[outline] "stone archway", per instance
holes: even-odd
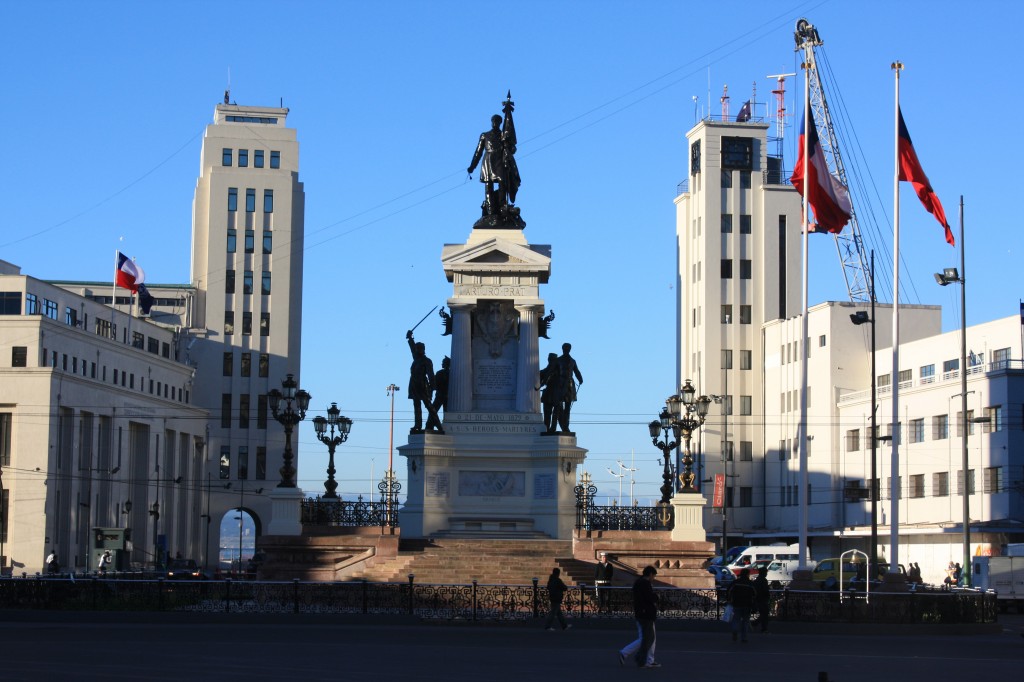
[[[235,507],[226,511],[221,519],[219,527],[219,544],[216,570],[222,575],[237,577],[250,577],[254,570],[250,570],[251,561],[256,551],[256,540],[262,533],[262,521],[256,512],[248,507]]]

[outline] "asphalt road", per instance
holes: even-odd
[[[723,623],[709,623],[682,631],[665,623],[658,633],[657,658],[664,667],[653,671],[620,666],[616,650],[632,639],[635,629],[631,621],[578,622],[568,631],[546,631],[538,624],[422,624],[409,620],[262,617],[241,615],[217,618],[176,614],[16,614],[0,612],[0,680],[19,680],[287,680],[307,679],[453,681],[525,680],[609,680],[639,676],[678,681],[737,679],[795,682],[817,682],[822,671],[830,682],[936,682],[971,679],[1018,679],[1024,666],[1024,615],[1002,616],[999,627],[980,634],[937,634],[927,631],[873,632],[869,626],[855,632],[829,632],[827,628],[779,626],[767,635],[753,634],[748,644],[733,643]]]

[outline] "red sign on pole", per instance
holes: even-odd
[[[713,508],[718,509],[724,508],[725,488],[725,474],[715,474],[714,481]]]

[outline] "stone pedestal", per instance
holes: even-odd
[[[706,534],[703,524],[703,510],[707,500],[701,493],[677,493],[671,502],[674,512],[674,526],[671,533],[671,540],[678,541],[705,542]]]
[[[301,517],[301,503],[304,497],[302,490],[298,488],[286,488],[274,487],[269,494],[271,505],[271,517],[266,530],[266,535],[293,536],[301,535],[302,530]]]
[[[444,533],[478,537],[571,538],[574,525],[576,472],[586,453],[573,434],[544,435],[539,386],[539,337],[544,331],[544,303],[540,296],[540,285],[547,283],[551,267],[550,246],[528,244],[521,229],[474,229],[465,243],[444,245],[441,262],[447,279],[453,284],[453,296],[447,300],[452,318],[448,403],[443,418],[443,433],[414,434],[397,450],[407,459],[406,502],[400,512],[403,537],[424,537]],[[437,342],[423,338],[437,366]]]

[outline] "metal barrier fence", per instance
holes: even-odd
[[[406,583],[335,582],[275,582],[247,581],[121,580],[105,578],[0,579],[0,609],[126,611],[236,612],[410,615],[426,619],[489,621],[537,619],[548,612],[548,590],[535,579],[532,585],[416,584],[412,575]],[[808,622],[940,623],[995,623],[998,609],[994,592],[940,590],[871,595],[870,601],[847,594],[841,602],[837,592],[774,590],[770,610],[772,620]],[[670,620],[713,621],[721,617],[726,592],[718,589],[655,588],[660,600],[659,618]],[[564,613],[573,618],[633,618],[632,589],[627,587],[600,588],[608,591],[607,600],[600,598],[592,585],[575,585],[568,588],[563,603]]]

